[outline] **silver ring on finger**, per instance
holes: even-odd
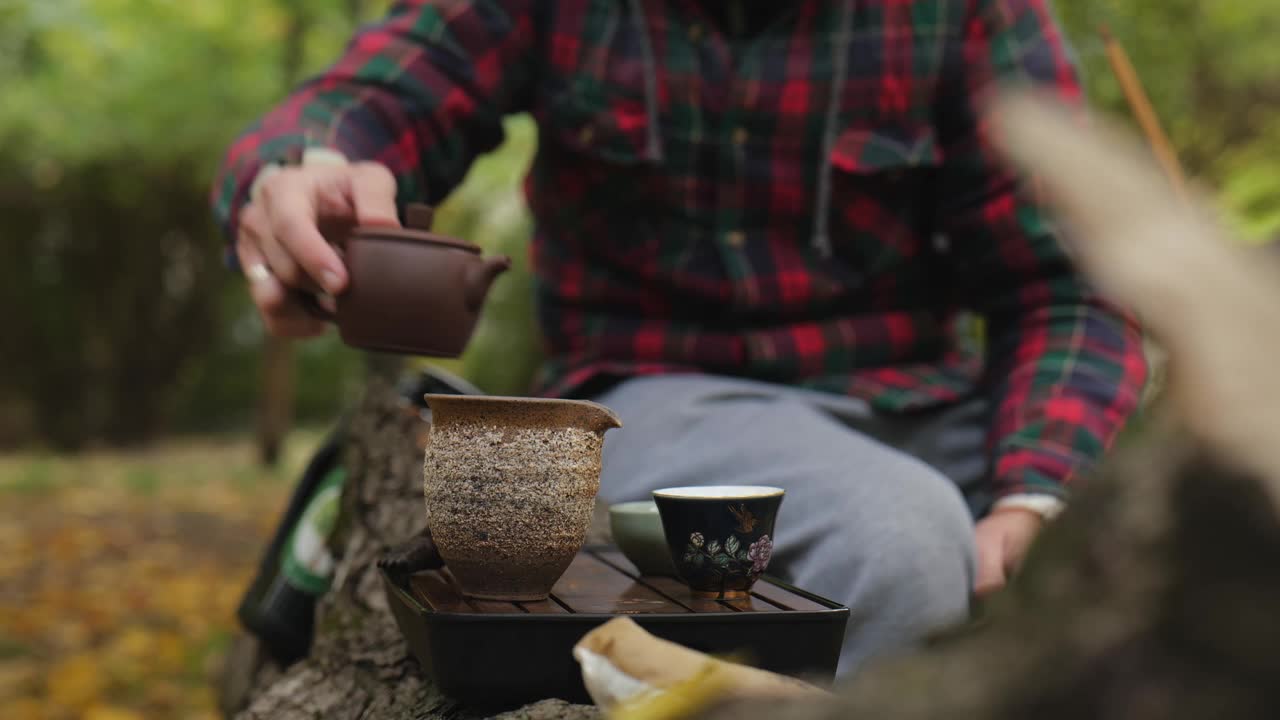
[[[273,276],[269,268],[263,262],[257,262],[248,267],[245,272],[246,276],[251,282],[258,283],[271,279]]]

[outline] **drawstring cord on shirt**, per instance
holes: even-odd
[[[838,133],[838,122],[842,93],[846,78],[854,3],[850,0],[845,0],[842,5],[839,29],[832,43],[833,76],[831,81],[823,133],[822,153],[819,159],[819,177],[815,213],[815,229],[811,246],[824,258],[829,258],[833,252],[828,230],[832,171],[831,156]]]
[[[638,33],[641,50],[645,91],[645,105],[648,130],[648,149],[653,160],[661,160],[663,152],[659,132],[658,120],[657,71],[647,25],[640,0],[632,0],[629,4],[632,18]]]
[[[815,213],[815,228],[811,245],[822,257],[829,258],[833,252],[828,230],[831,189],[831,156],[838,133],[838,120],[843,88],[846,79],[854,2],[845,0],[842,4],[838,31],[832,42],[832,55],[833,73],[824,122]],[[628,5],[640,39],[645,89],[645,101],[649,150],[654,159],[662,159],[662,150],[658,128],[657,72],[641,0],[631,0]]]

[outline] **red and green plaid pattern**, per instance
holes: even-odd
[[[975,101],[995,81],[1035,82],[1077,99],[1078,82],[1045,0],[858,0],[790,3],[758,34],[726,32],[695,0],[415,1],[399,3],[385,20],[362,31],[337,63],[301,88],[236,141],[214,191],[215,210],[230,234],[255,172],[266,162],[296,160],[306,146],[318,145],[386,164],[399,179],[400,200],[438,201],[459,182],[473,158],[500,143],[502,115],[527,110],[539,121],[541,143],[526,189],[537,223],[533,249],[539,316],[549,356],[536,391],[557,396],[581,393],[601,379],[654,373],[706,372],[745,376],[863,397],[882,410],[907,413],[985,390],[994,399],[990,449],[1000,491],[1063,494],[1069,481],[1096,460],[1135,407],[1146,373],[1138,328],[1081,282],[1042,211],[1022,194],[985,143]],[[965,311],[986,317],[986,357],[966,352],[954,329]]]

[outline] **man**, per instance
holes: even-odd
[[[841,671],[964,616],[971,595],[1001,587],[1044,521],[1060,509],[1071,484],[1096,461],[1136,406],[1146,372],[1137,328],[1080,280],[1042,211],[1024,196],[983,139],[979,99],[994,82],[1035,82],[1075,100],[1080,90],[1046,0],[855,0],[785,3],[611,0],[419,0],[398,3],[385,20],[362,31],[335,65],[306,84],[235,143],[213,198],[268,329],[281,335],[312,336],[322,329],[285,291],[292,286],[342,292],[348,275],[316,228],[327,217],[395,225],[398,208],[413,200],[439,201],[460,181],[473,158],[499,144],[504,114],[530,111],[540,126],[540,146],[526,189],[537,224],[533,248],[539,317],[549,357],[535,392],[597,399],[618,411],[626,426],[607,443],[602,496],[609,501],[644,498],[656,487],[692,484],[762,484],[786,487],[771,570],[853,607]],[[982,317],[983,354],[962,342],[966,311]]]

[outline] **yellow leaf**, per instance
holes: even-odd
[[[182,689],[172,682],[166,680],[157,682],[151,682],[144,688],[148,706],[172,707],[184,699]]]
[[[68,657],[55,665],[48,676],[47,687],[50,700],[61,706],[74,709],[87,707],[102,694],[106,687],[106,678],[100,669],[98,659],[91,653],[83,652]]]
[[[179,667],[183,662],[187,651],[185,638],[173,632],[157,633],[154,639],[154,654],[153,661],[159,663],[160,667],[172,669]]]
[[[101,705],[95,705],[91,707],[81,716],[81,720],[145,720],[144,716],[135,711],[125,708],[115,706]]]
[[[16,699],[0,702],[0,716],[9,720],[43,720],[48,717],[44,703],[34,698],[20,698]]]
[[[112,655],[125,660],[136,660],[145,658],[151,655],[154,643],[152,633],[142,626],[130,626],[122,631],[116,636],[109,649]]]
[[[0,663],[0,697],[16,697],[28,690],[38,689],[38,681],[40,669],[33,661],[25,659],[17,659]],[[0,713],[0,717],[12,717],[7,715]]]

